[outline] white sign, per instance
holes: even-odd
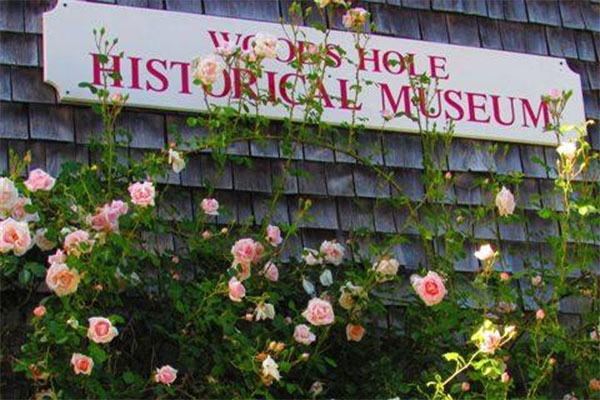
[[[454,120],[456,136],[482,139],[550,145],[557,144],[554,134],[542,132],[549,119],[548,110],[540,97],[554,89],[574,91],[565,111],[565,123],[580,124],[585,118],[579,75],[570,70],[563,59],[371,35],[366,48],[359,57],[351,32],[333,31],[328,41],[341,47],[353,61],[354,65],[343,59],[334,47],[328,52],[335,64],[328,69],[321,95],[325,109],[322,120],[334,124],[349,123],[353,107],[359,107],[357,114],[368,128],[418,132],[417,124],[404,116],[383,124],[382,111],[416,113],[416,108],[410,101],[411,93],[407,73],[424,74],[439,78],[439,91],[434,99],[432,116],[440,126]],[[192,84],[191,62],[194,58],[215,53],[215,49],[227,38],[245,48],[257,33],[267,33],[279,38],[278,58],[264,61],[265,74],[257,81],[261,91],[288,105],[294,100],[285,83],[295,80],[294,69],[289,65],[291,44],[280,24],[63,0],[43,16],[44,63],[44,80],[56,88],[61,102],[90,102],[96,100],[89,90],[78,86],[81,82],[100,83],[101,65],[98,60],[92,29],[104,26],[110,36],[119,38],[118,51],[114,52],[109,68],[118,68],[122,81],[110,80],[112,92],[128,93],[130,106],[199,112],[206,111],[203,88]],[[243,70],[223,72],[208,98],[210,103],[225,104],[227,98],[238,96],[243,90]],[[282,104],[262,106],[261,115],[282,119],[289,114]],[[364,87],[357,104],[353,104],[356,65],[360,66],[360,78],[375,83]],[[325,34],[312,28],[302,28],[307,43],[321,43]],[[414,58],[413,71],[407,71],[401,57],[411,53]],[[294,118],[301,117],[301,109]],[[122,49],[124,57],[117,55]]]

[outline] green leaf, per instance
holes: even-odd
[[[19,282],[23,285],[25,285],[29,283],[32,277],[32,274],[28,269],[24,268],[20,271],[19,276]]]

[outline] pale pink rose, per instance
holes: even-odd
[[[326,261],[334,265],[340,265],[343,260],[344,252],[344,247],[340,244],[335,241],[330,241],[324,240],[320,247],[320,252],[325,260]]]
[[[25,207],[32,204],[31,200],[29,198],[21,197],[18,198],[11,211],[11,215],[15,220],[27,222],[35,222],[39,221],[39,216],[37,213],[31,214],[26,211]]]
[[[202,237],[204,240],[208,240],[211,239],[213,235],[212,234],[209,230],[206,230],[202,232]]]
[[[483,244],[474,254],[474,256],[481,261],[486,261],[493,258],[495,255],[495,253],[492,247],[488,244]]]
[[[241,302],[242,300],[241,299],[246,295],[246,291],[245,288],[242,283],[238,281],[238,280],[234,277],[229,280],[228,285],[229,296],[232,301],[237,302]]]
[[[46,238],[47,229],[43,228],[37,230],[34,236],[34,243],[43,251],[48,251],[52,249],[56,246],[56,243],[51,241]]]
[[[217,80],[222,70],[222,67],[217,58],[213,55],[210,55],[196,60],[193,72],[193,78],[200,81],[204,85],[210,85],[214,84]]]
[[[278,40],[273,36],[269,34],[263,33],[258,33],[255,37],[253,41],[253,50],[256,56],[268,58],[276,58],[277,54],[278,44]]]
[[[8,178],[0,177],[0,218],[4,218],[8,217],[11,213],[14,206],[18,199],[18,191],[13,181]]]
[[[111,203],[103,205],[94,216],[90,217],[89,222],[93,229],[99,231],[104,231],[109,232],[114,231],[118,231],[118,218],[128,212],[128,205],[124,202],[120,200],[116,200]]]
[[[260,302],[257,306],[256,306],[254,311],[255,315],[255,320],[258,321],[269,319],[273,319],[275,316],[275,309],[273,305],[269,303]]]
[[[219,55],[226,57],[233,55],[237,49],[237,45],[231,41],[224,41],[221,45],[217,47],[216,52]]]
[[[358,342],[361,341],[366,331],[364,327],[362,325],[352,324],[348,323],[346,327],[346,333],[348,342],[349,341],[354,341]]]
[[[179,173],[185,168],[186,164],[184,159],[179,152],[176,151],[172,149],[169,149],[168,154],[168,162],[172,167],[172,168],[175,173]]]
[[[322,263],[322,259],[319,255],[319,254],[316,250],[308,248],[304,248],[304,252],[302,255],[302,257],[304,261],[307,265],[312,266]]]
[[[461,386],[461,390],[465,392],[469,391],[470,389],[470,383],[468,382],[463,382]]]
[[[90,238],[88,232],[81,230],[77,230],[66,235],[64,242],[63,247],[65,251],[68,255],[73,255],[79,257],[81,254],[90,252],[93,245],[94,245],[95,241]]]
[[[59,249],[58,248],[55,254],[48,257],[48,263],[49,265],[58,264],[62,264],[66,262],[67,257],[65,253],[64,253]]]
[[[110,97],[110,99],[113,103],[118,104],[122,104],[124,100],[124,99],[121,93],[113,93]]]
[[[559,146],[555,149],[559,155],[567,160],[571,161],[575,158],[577,151],[577,144],[574,142],[561,142]]]
[[[399,267],[399,263],[396,259],[392,258],[388,259],[387,258],[373,264],[373,269],[380,275],[386,277],[391,277],[396,275],[398,271]]]
[[[513,214],[515,207],[515,200],[513,194],[507,188],[503,186],[500,192],[496,195],[495,202],[498,209],[499,216],[507,216]]]
[[[598,341],[600,337],[597,330],[594,330],[590,332],[589,337],[590,335],[590,340],[594,341]]]
[[[310,345],[312,343],[316,340],[316,336],[310,331],[310,327],[304,324],[296,325],[293,336],[295,341],[302,344],[306,345]]]
[[[550,97],[555,98],[555,99],[560,97],[561,95],[561,91],[558,89],[554,88],[550,90]]]
[[[82,354],[78,353],[73,353],[71,360],[71,363],[73,367],[75,374],[81,374],[90,375],[93,369],[94,363],[92,358]]]
[[[501,341],[501,336],[499,332],[495,330],[487,330],[482,333],[483,339],[479,347],[480,351],[484,353],[490,354],[494,354],[496,350],[500,345]]]
[[[28,224],[25,222],[19,222],[11,218],[5,220],[0,222],[0,253],[6,253],[12,251],[16,256],[20,256],[24,254],[32,247],[33,243]]]
[[[510,375],[506,372],[504,372],[501,376],[501,382],[504,383],[508,383],[510,380]]]
[[[333,309],[331,305],[328,301],[322,300],[318,298],[314,298],[310,300],[306,309],[302,314],[307,321],[316,326],[332,324],[334,321],[334,313]]]
[[[33,313],[36,317],[41,317],[46,314],[47,311],[45,306],[43,305],[38,305],[38,306],[34,308]]]
[[[28,179],[24,181],[24,185],[32,192],[35,192],[39,190],[44,191],[49,191],[54,187],[55,183],[55,179],[41,169],[35,169],[30,171]]]
[[[107,343],[111,341],[118,335],[118,331],[107,318],[99,317],[90,317],[89,320],[89,326],[87,334],[88,338],[93,341],[97,343]]]
[[[231,252],[234,258],[234,264],[240,264],[245,267],[249,267],[252,262],[256,259],[258,251],[261,250],[262,246],[259,247],[257,242],[250,238],[245,238],[237,241],[232,248]]]
[[[46,283],[49,288],[54,291],[57,296],[61,297],[73,293],[77,290],[80,279],[78,271],[74,269],[70,269],[66,264],[58,264],[54,263],[48,268],[46,276]]]
[[[147,181],[145,182],[138,182],[134,183],[129,186],[128,190],[130,194],[132,203],[143,207],[155,205],[155,189],[153,183]]]
[[[394,116],[393,113],[386,109],[381,112],[382,117],[385,121],[389,121],[393,119]]]
[[[115,212],[120,216],[124,215],[128,212],[129,208],[128,204],[127,203],[122,201],[123,200],[115,200],[111,202],[109,206],[113,212]]]
[[[274,282],[278,281],[279,273],[277,266],[272,262],[270,260],[264,267],[262,273],[265,277],[267,279]]]
[[[271,244],[271,246],[275,247],[282,243],[283,240],[281,236],[281,231],[279,227],[271,225],[269,225],[266,230],[266,237],[267,241]]]
[[[425,277],[421,277],[418,275],[414,274],[409,278],[414,289],[419,296],[425,303],[428,306],[436,305],[442,301],[446,293],[446,289],[442,279],[435,271],[429,271]]]
[[[544,310],[542,309],[538,309],[536,313],[536,319],[538,320],[542,320],[544,319],[546,315]]]
[[[357,7],[348,10],[344,15],[342,21],[345,28],[355,30],[359,29],[366,23],[369,16],[368,11],[361,7]]]
[[[219,215],[218,211],[219,207],[219,204],[217,200],[212,198],[206,198],[201,201],[201,207],[203,211],[206,215],[217,216]]]
[[[176,380],[178,371],[169,365],[165,365],[160,368],[156,369],[156,372],[154,377],[156,382],[169,386]]]

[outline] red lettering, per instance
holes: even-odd
[[[180,68],[181,78],[181,89],[178,93],[187,94],[191,94],[189,83],[190,82],[189,71],[190,63],[175,61],[170,63],[171,70],[174,66]]]
[[[300,103],[289,97],[287,90],[287,84],[289,79],[293,77],[296,78],[296,77],[304,82],[305,81],[304,77],[293,73],[287,73],[282,76],[280,83],[280,90],[282,99],[291,105],[299,105]]]
[[[139,63],[142,59],[138,57],[128,57],[131,61],[131,77],[132,81],[131,86],[128,87],[131,89],[142,89],[140,85],[139,70]]]
[[[395,51],[389,51],[384,54],[383,59],[383,64],[387,72],[391,74],[396,74],[396,75],[400,74],[404,71],[406,67],[405,62],[403,56],[399,52]],[[397,60],[390,60],[390,56],[398,56]],[[399,66],[398,70],[394,71],[394,66]]]
[[[543,117],[544,127],[549,123],[549,112],[548,105],[540,100],[540,105],[536,114],[535,115],[531,105],[527,99],[520,98],[522,106],[523,116],[523,127],[529,127],[528,122],[528,115],[531,120],[534,127],[537,127],[539,122],[540,118]]]
[[[151,59],[146,63],[146,67],[150,75],[154,77],[160,81],[161,86],[155,88],[148,80],[146,83],[146,90],[151,91],[162,92],[168,89],[169,83],[167,78],[163,73],[159,71],[155,68],[155,64],[159,64],[161,66],[166,70],[167,68],[167,64],[166,60],[155,59]]]
[[[229,74],[228,71],[224,70],[222,71],[223,77],[223,88],[221,92],[222,93],[214,93],[215,87],[218,85],[213,85],[210,92],[208,91],[206,86],[204,86],[204,89],[208,95],[209,95],[216,98],[221,98],[227,95],[228,95],[231,90],[231,79]]]
[[[373,56],[369,58],[365,55],[370,51],[366,51],[362,48],[359,48],[359,69],[363,71],[367,70],[366,66],[366,62],[370,61],[373,62],[373,72],[381,72],[379,62],[379,49],[372,49]]]
[[[446,103],[456,111],[457,115],[453,116],[449,113],[449,109],[445,111],[445,118],[453,120],[459,120],[463,119],[464,115],[464,111],[462,107],[458,101],[462,99],[462,93],[458,91],[454,90],[448,90],[444,92],[444,98]],[[451,98],[451,95],[455,95],[458,100]]]
[[[233,68],[234,93],[233,97],[239,99],[244,95],[248,95],[250,98],[255,99],[258,97],[251,87],[251,86],[255,84],[257,80],[257,78],[251,71],[247,69]]]
[[[112,60],[112,68],[103,66],[107,63],[101,64],[99,54],[94,53],[90,53],[93,58],[93,81],[94,85],[103,85],[103,75],[105,74],[109,76],[109,78],[112,73],[116,72],[120,74],[120,57],[115,55],[111,56]],[[113,79],[113,83],[112,86],[122,88],[121,79]]]
[[[447,61],[445,57],[437,56],[429,56],[431,77],[433,78],[444,79],[448,79],[449,75],[446,71],[446,63]],[[438,75],[438,70],[445,72],[446,72],[446,75]],[[441,65],[440,63],[439,65],[438,61],[442,61]]]
[[[488,115],[486,119],[478,119],[476,115],[477,111],[481,111],[486,112],[485,106],[487,105],[485,103],[481,104],[476,104],[476,98],[482,98],[484,101],[488,98],[485,94],[466,92],[467,98],[468,110],[469,116],[468,121],[474,122],[489,123],[490,119]]]
[[[410,89],[410,85],[402,86],[396,98],[393,97],[390,89],[387,84],[381,83],[380,85],[381,89],[382,101],[382,110],[391,110],[392,113],[395,114],[399,111],[398,109],[400,104],[403,98],[403,110],[400,110],[407,114],[411,114]]]
[[[354,102],[353,100],[349,100],[348,93],[348,80],[342,79],[338,79],[339,84],[340,88],[341,105],[341,109],[354,110],[362,110],[362,104],[359,105],[355,104],[349,104]]]
[[[515,120],[514,102],[515,98],[509,96],[511,111],[511,120],[508,122],[504,122],[501,117],[500,100],[500,96],[496,95],[491,95],[494,120],[500,124],[504,126],[509,126],[513,124]]]

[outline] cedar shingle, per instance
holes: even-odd
[[[383,145],[385,163],[387,166],[398,167],[419,168],[423,168],[423,152],[420,135],[392,133],[385,133],[383,136],[384,147]]]
[[[486,2],[482,0],[463,0],[464,13],[480,16],[487,16],[488,13],[487,10]]]
[[[337,209],[334,201],[329,198],[313,197],[309,197],[312,203],[312,207],[308,213],[309,218],[302,219],[299,224],[300,227],[305,227],[323,229],[337,229],[338,227]],[[298,220],[299,212],[299,207],[298,198],[293,197],[289,199],[288,203],[291,221],[294,222]]]
[[[463,172],[455,174],[455,183],[456,199],[458,204],[475,205],[482,204],[482,198],[481,187],[474,182],[477,175],[467,172]]]
[[[515,193],[515,197],[517,198],[517,202],[518,206],[527,209],[541,209],[541,199],[539,189],[539,184],[537,179],[532,179],[526,178],[518,188],[518,189]]]
[[[600,64],[598,63],[591,63],[587,64],[587,70],[589,78],[589,84],[591,89],[594,90],[600,90]]]
[[[412,8],[423,9],[427,10],[431,9],[431,5],[430,0],[401,0],[402,7],[403,6],[408,8]],[[400,0],[386,0],[389,2],[387,3],[398,5],[400,4]]]
[[[548,43],[550,51],[550,55],[564,57],[577,58],[577,51],[573,31],[564,29],[547,27],[546,30],[548,39]]]
[[[572,0],[563,0],[559,1],[559,5],[560,13],[562,18],[563,26],[570,28],[580,29],[584,29],[585,25],[582,14],[581,5],[582,1]]]
[[[479,30],[481,41],[482,46],[486,48],[501,50],[503,48],[500,33],[499,25],[498,21],[492,20],[485,18],[478,18],[478,22]]]
[[[25,31],[31,33],[42,33],[42,17],[43,13],[50,10],[55,7],[56,0],[30,0],[25,2],[24,1],[25,6],[24,10],[25,18]]]
[[[166,9],[168,10],[184,12],[191,13],[201,14],[204,12],[201,1],[177,0],[166,0]]]
[[[445,14],[441,13],[425,11],[419,11],[419,19],[424,40],[436,42],[447,43],[449,42],[447,24]]]
[[[444,11],[448,11],[460,13],[464,12],[464,6],[462,0],[432,0],[432,8],[435,10]]]
[[[504,12],[503,2],[495,0],[487,0],[486,5],[487,3],[488,16],[493,19],[502,19],[502,21],[505,17]]]
[[[479,36],[476,18],[471,16],[462,15],[448,14],[447,16],[448,28],[450,43],[454,44],[478,47],[480,46]]]
[[[577,46],[577,50],[579,59],[586,61],[596,61],[596,57],[593,40],[591,33],[587,32],[575,32],[575,37]]]
[[[204,0],[205,12],[208,15],[214,15],[249,19],[275,22],[279,20],[280,16],[279,11],[279,5],[277,0],[247,0],[242,2],[233,0]]]
[[[590,83],[588,78],[587,67],[588,63],[577,60],[571,59],[567,59],[567,65],[571,70],[579,75],[583,91],[584,90],[590,90]]]
[[[377,232],[392,233],[396,233],[396,226],[395,226],[393,209],[388,203],[384,201],[380,201],[376,200],[374,209],[375,229]]]
[[[228,160],[221,168],[214,159],[208,155],[203,154],[200,155],[201,163],[201,168],[203,179],[212,186],[218,189],[232,189],[233,187],[231,167],[231,164]]]
[[[526,48],[525,40],[523,28],[522,29],[523,24],[512,22],[505,22],[500,24],[500,31],[504,50],[520,52],[524,52]]]
[[[253,193],[252,196],[252,201],[255,218],[257,223],[260,224],[265,218],[274,224],[289,224],[288,204],[285,198],[280,198],[275,204],[271,218],[267,218],[271,215],[271,209],[273,198],[268,195],[264,195]]]
[[[500,218],[498,224],[500,235],[501,240],[521,241],[525,241],[525,227],[523,221],[515,221],[512,219]]]
[[[355,195],[354,188],[354,183],[351,165],[346,164],[331,163],[325,170],[326,174],[328,194],[331,196],[348,196],[352,197]]]
[[[471,171],[484,172],[490,170],[496,170],[495,161],[493,156],[490,152],[491,143],[489,142],[470,141],[458,139],[454,139],[451,144],[451,148],[449,154],[449,168],[453,171]]]
[[[544,168],[540,163],[545,161],[544,157],[543,148],[533,146],[525,145],[520,145],[521,154],[521,158],[523,169],[525,176],[530,177],[534,177],[539,178],[547,176],[546,172]]]
[[[46,105],[30,104],[30,126],[32,139],[43,139],[61,141],[74,142],[74,124],[73,109],[68,106],[52,106]]]
[[[403,195],[408,197],[411,201],[418,201],[424,196],[424,188],[421,179],[421,171],[410,169],[394,169],[394,180],[398,186],[403,191],[399,192],[393,184],[392,187],[392,196],[399,196]]]
[[[600,107],[599,100],[600,92],[596,91],[584,91],[583,96],[585,109],[585,113],[587,118],[591,118],[600,119]]]
[[[48,142],[46,145],[46,171],[53,176],[57,176],[60,172],[63,164],[68,161],[73,161],[81,163],[85,165],[89,164],[89,158],[87,150],[81,146],[77,146],[73,143],[64,143]]]
[[[0,63],[5,64],[29,66],[38,66],[38,55],[37,40],[36,35],[4,32],[0,36]]]
[[[290,167],[288,173],[284,173],[284,169],[287,163],[283,161],[271,161],[272,180],[274,188],[282,187],[283,193],[290,194],[294,194],[298,193],[298,181],[296,176],[291,173],[298,167],[295,162],[290,162]]]
[[[526,4],[530,22],[556,26],[561,26],[561,20],[558,7],[558,2],[555,0],[527,0]]]
[[[42,70],[38,68],[29,68],[17,67],[12,69],[11,75],[13,92],[13,100],[17,101],[43,103],[53,104],[56,103],[55,89],[43,82]]]
[[[187,186],[198,187],[203,186],[202,176],[201,159],[200,154],[189,154],[186,159],[186,166],[181,173],[181,181],[183,185]]]
[[[547,55],[548,53],[548,47],[546,42],[546,38],[543,27],[538,25],[530,25],[520,24],[521,28],[524,32],[525,52],[534,54]]]
[[[600,32],[600,4],[593,4],[590,2],[582,2],[580,3],[583,18],[585,26],[588,30],[591,30],[596,32]]]
[[[23,11],[25,2],[21,1],[0,1],[0,31],[19,32],[24,31],[24,13]]]
[[[29,137],[28,118],[28,110],[26,104],[14,103],[0,102],[0,138],[7,139],[26,139]]]
[[[298,167],[303,173],[298,177],[299,191],[302,194],[327,195],[325,172],[327,165],[323,163],[309,162],[298,162]]]
[[[372,197],[385,198],[390,196],[390,190],[389,185],[386,180],[377,175],[372,169],[359,165],[355,165],[353,168],[355,187],[356,193],[358,197]]]
[[[235,190],[244,190],[256,192],[271,192],[272,188],[271,179],[270,164],[268,160],[264,159],[253,158],[250,165],[234,163],[233,168],[233,177]]]
[[[495,163],[496,167],[496,171],[501,174],[508,174],[514,172],[522,172],[521,160],[520,159],[519,147],[515,144],[499,143],[497,146],[497,150],[494,154]]]
[[[419,23],[418,13],[416,10],[408,9],[394,9],[392,14],[390,16],[389,21],[391,33],[398,37],[414,39],[421,39],[421,33]]]
[[[510,21],[523,22],[527,22],[527,12],[524,0],[512,0],[508,1],[502,1],[504,8],[504,12],[506,19]]]
[[[161,149],[165,143],[165,119],[164,115],[142,112],[124,111],[120,119],[120,126],[129,131],[132,135],[131,147],[138,148]]]
[[[11,81],[11,71],[10,67],[6,66],[0,65],[0,100],[6,100],[10,101],[12,96]]]
[[[350,230],[363,228],[370,229],[374,229],[374,223],[371,211],[373,207],[372,200],[362,199],[338,198],[337,201],[339,209],[339,215],[343,216],[340,220],[340,228],[344,230]]]

